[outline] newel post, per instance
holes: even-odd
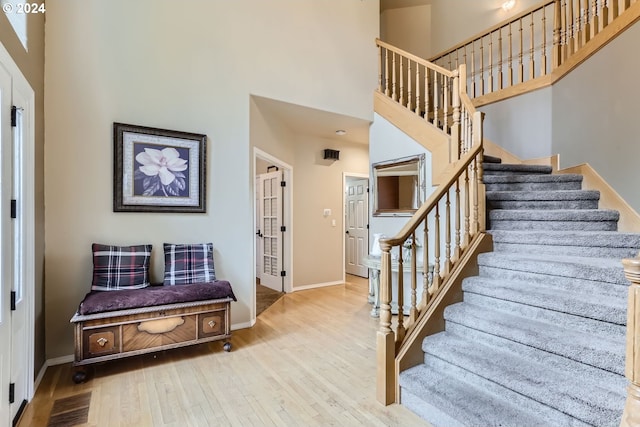
[[[391,285],[392,281],[391,260],[391,245],[384,239],[380,239],[380,245],[382,252],[381,258],[380,281],[380,321],[376,339],[377,351],[377,400],[384,405],[392,404],[395,400],[395,337],[391,327]]]
[[[626,259],[622,260],[626,277],[631,283],[628,294],[627,326],[625,375],[629,382],[627,390],[627,397],[620,426],[625,427],[640,426],[640,257],[630,259]]]

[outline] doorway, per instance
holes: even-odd
[[[368,269],[363,263],[363,259],[369,254],[369,218],[368,220],[369,210],[368,206],[369,200],[369,180],[367,175],[357,174],[349,174],[345,173],[343,181],[344,191],[344,208],[345,240],[344,244],[345,264],[345,274],[349,274],[361,277],[368,278]]]
[[[257,148],[254,148],[254,172],[255,230],[254,259],[256,283],[254,294],[254,302],[258,295],[270,295],[269,290],[280,293],[292,292],[292,235],[291,231],[292,223],[292,167],[273,156]],[[258,293],[258,286],[267,288],[265,292]],[[254,303],[254,314],[258,311]],[[261,300],[260,306],[264,309],[264,305]]]
[[[16,422],[33,393],[34,363],[34,310],[35,260],[34,249],[35,234],[34,187],[34,92],[4,47],[0,43],[0,156],[1,162],[0,189],[0,206],[2,210],[0,226],[0,339],[3,344],[0,348],[0,424],[5,425]]]

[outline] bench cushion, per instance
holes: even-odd
[[[219,280],[209,283],[203,283],[175,286],[151,286],[146,288],[114,291],[92,291],[85,296],[78,309],[78,314],[83,315],[105,312],[186,302],[202,301],[229,298],[237,302],[229,281]]]

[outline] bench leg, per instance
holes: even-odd
[[[83,383],[86,381],[87,375],[86,371],[82,368],[78,369],[76,369],[72,376],[74,383],[78,384]]]

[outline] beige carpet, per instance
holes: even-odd
[[[256,282],[256,316],[260,315],[260,314],[274,303],[281,297],[284,295],[284,292],[275,291]]]

